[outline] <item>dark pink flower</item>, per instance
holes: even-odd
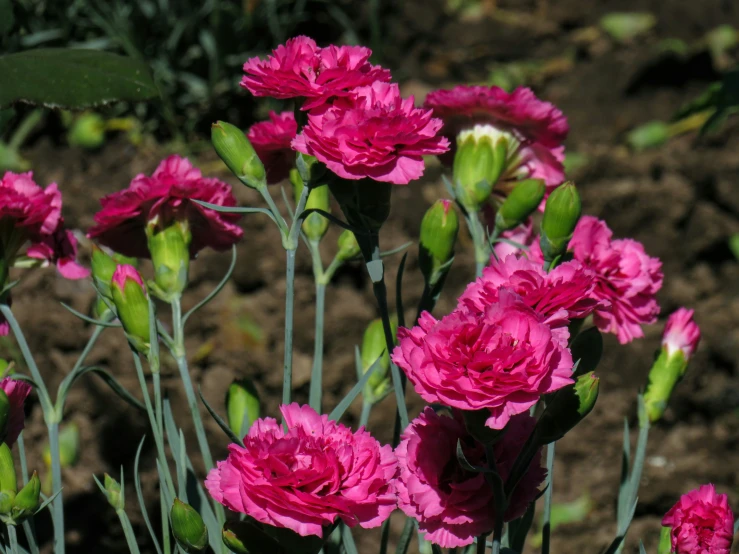
[[[603,302],[594,298],[595,275],[576,261],[565,262],[548,273],[543,270],[542,264],[522,256],[510,255],[503,259],[491,258],[491,263],[483,271],[482,276],[468,286],[458,301],[458,309],[469,311],[476,314],[483,314],[489,305],[498,301],[499,290],[503,288],[512,290],[522,297],[523,301],[543,316],[551,327],[565,327],[572,319],[584,319],[597,308],[604,308]]]
[[[678,351],[682,351],[686,361],[691,358],[698,346],[701,336],[700,329],[693,318],[694,310],[681,307],[669,316],[662,337],[662,347],[667,349],[668,356],[671,356]]]
[[[24,404],[32,389],[31,385],[27,382],[6,377],[0,381],[0,388],[4,391],[8,398],[10,407],[7,425],[7,434],[3,441],[11,447],[17,440],[25,425],[25,417]]]
[[[290,170],[295,164],[295,152],[290,145],[297,133],[297,124],[293,112],[287,111],[278,114],[271,110],[269,116],[270,120],[257,123],[251,126],[247,133],[247,136],[265,167],[269,184],[277,183],[287,178]]]
[[[604,222],[592,216],[584,216],[579,220],[569,247],[576,260],[596,274],[595,298],[610,304],[610,309],[605,306],[594,311],[594,323],[602,331],[616,334],[621,345],[643,336],[641,325],[655,323],[660,310],[655,296],[662,286],[661,260],[647,255],[642,244],[632,239],[612,239],[612,232]],[[539,261],[544,260],[537,241],[530,249],[529,256]]]
[[[256,57],[248,60],[243,68],[246,75],[242,78],[241,86],[247,89],[254,95],[260,97],[271,97],[279,99],[306,98],[302,109],[309,110],[327,102],[334,98],[345,96],[352,88],[370,85],[377,81],[388,82],[391,77],[389,71],[369,63],[370,49],[358,46],[331,46],[320,49],[313,40],[302,35],[288,40],[285,45],[280,45],[264,61]]]
[[[447,549],[471,544],[476,537],[493,529],[496,515],[493,491],[482,473],[467,471],[459,462],[456,454],[457,444],[461,443],[467,461],[476,466],[487,467],[484,446],[467,433],[461,414],[457,411],[450,417],[438,414],[428,406],[406,429],[396,450],[400,471],[396,484],[400,509],[408,516],[416,519],[427,540]],[[535,419],[525,413],[512,418],[503,437],[494,446],[497,470],[503,479],[507,478],[518,455],[535,425]],[[539,453],[516,488],[504,517],[507,522],[522,515],[539,492],[538,488],[546,476],[546,470],[541,467]]]
[[[173,155],[162,161],[151,177],[141,174],[134,178],[128,189],[111,194],[101,199],[102,209],[94,217],[96,225],[89,230],[88,235],[121,254],[133,257],[146,258],[150,257],[147,245],[146,226],[152,224],[163,228],[175,221],[186,222],[192,235],[189,254],[193,257],[206,246],[222,251],[229,248],[243,236],[243,231],[236,223],[240,218],[239,214],[216,212],[190,200],[199,200],[223,206],[236,206],[236,200],[229,185],[214,178],[205,178],[198,169],[194,168],[188,159]]]
[[[340,177],[353,180],[367,178],[395,184],[405,184],[420,177],[424,170],[423,155],[444,153],[448,148],[448,140],[436,135],[442,124],[441,120],[433,118],[430,110],[414,108],[414,98],[402,99],[398,85],[376,82],[369,86],[353,89],[351,96],[337,99],[331,107],[311,112],[308,117],[308,123],[293,142],[293,147],[300,152],[314,156]]]
[[[420,396],[426,400],[465,410],[489,409],[490,415],[486,423],[489,428],[502,429],[512,416],[525,412],[538,401],[541,395],[557,390],[572,382],[571,373],[573,365],[571,353],[566,346],[568,334],[566,328],[552,330],[545,322],[543,317],[527,305],[522,298],[510,290],[500,289],[497,302],[487,306],[483,315],[463,310],[456,310],[438,321],[426,311],[420,316],[418,326],[411,329],[399,328],[398,333],[399,344],[394,350],[392,359],[406,374]]]
[[[734,517],[728,503],[728,497],[724,494],[717,494],[715,488],[711,483],[703,486],[684,495],[680,499],[667,513],[662,520],[662,525],[670,527],[671,551],[677,554],[730,554],[734,530]]]
[[[55,264],[62,275],[70,279],[79,279],[89,276],[89,271],[76,263],[77,246],[75,237],[64,226],[64,221],[61,215],[62,197],[55,182],[43,189],[35,183],[31,172],[19,174],[6,172],[0,182],[0,252],[6,259],[7,265],[12,265],[19,251],[27,244],[25,255],[32,258]],[[4,327],[0,324],[0,334],[8,334],[2,332]]]
[[[459,85],[450,90],[437,90],[428,94],[423,106],[434,110],[434,115],[444,120],[443,134],[451,140],[454,149],[455,138],[462,130],[471,129],[476,125],[491,126],[495,131],[510,134],[518,144],[515,153],[509,153],[510,158],[507,173],[502,179],[531,178],[542,178],[551,190],[564,180],[564,149],[562,145],[570,129],[562,112],[552,104],[538,99],[530,89],[520,87],[509,93],[498,87]],[[451,164],[453,152],[441,158],[446,163]]]
[[[287,431],[272,418],[258,419],[252,426],[244,441],[244,447],[233,444],[229,445],[229,457],[209,473],[205,485],[211,496],[231,510],[246,514],[264,524],[290,529],[303,536],[322,535],[324,527],[331,525],[339,518],[351,527],[373,528],[382,524],[396,507],[394,481],[397,471],[397,461],[389,445],[382,446],[363,427],[355,432],[306,406],[292,404],[280,407]]]

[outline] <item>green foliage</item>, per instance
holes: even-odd
[[[600,23],[601,28],[615,40],[619,42],[628,42],[648,32],[655,26],[657,21],[654,15],[649,13],[633,12],[614,12],[605,15],[601,18]]]

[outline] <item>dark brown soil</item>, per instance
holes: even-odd
[[[398,3],[400,13],[387,22],[386,64],[404,79],[405,91],[421,94],[436,86],[484,79],[492,65],[513,60],[567,58],[536,79],[537,93],[563,108],[572,128],[567,150],[587,155],[588,163],[572,175],[583,193],[585,211],[605,219],[617,235],[635,237],[664,262],[665,284],[659,298],[665,316],[682,304],[694,308],[705,338],[684,381],[679,387],[664,420],[652,430],[636,519],[629,536],[627,551],[634,552],[641,537],[650,552],[656,550],[660,519],[682,492],[711,481],[739,507],[739,265],[726,243],[739,229],[739,124],[732,120],[718,133],[699,140],[691,133],[658,150],[635,154],[622,147],[624,132],[651,119],[668,119],[681,104],[699,94],[719,73],[706,52],[681,60],[654,54],[658,40],[675,37],[693,43],[719,24],[739,25],[739,6],[722,0],[602,1],[501,1],[493,17],[462,22],[443,13],[440,2],[411,0]],[[238,249],[239,263],[229,285],[189,325],[187,339],[194,378],[212,404],[219,406],[233,377],[248,376],[255,380],[264,400],[264,414],[275,415],[282,382],[284,263],[277,232],[267,219],[256,213],[244,219],[246,234]],[[646,338],[623,348],[610,336],[601,369],[601,397],[592,415],[558,445],[554,479],[554,502],[572,501],[587,492],[594,506],[585,520],[555,530],[553,552],[598,552],[613,538],[623,419],[634,422],[636,392],[643,386],[662,332],[660,323],[646,329]],[[129,477],[137,443],[146,431],[146,419],[115,397],[100,380],[86,376],[69,396],[65,420],[79,425],[82,448],[80,463],[64,472],[70,552],[124,552],[125,548],[116,518],[92,480],[91,473],[118,472],[122,463]],[[72,149],[41,139],[27,153],[39,182],[58,181],[65,196],[65,216],[70,225],[83,230],[90,225],[100,196],[124,188],[137,172],[153,170],[164,151],[137,151],[122,141],[114,141],[95,154]],[[72,365],[91,331],[59,305],[60,300],[86,313],[95,299],[90,283],[65,281],[49,270],[24,273],[22,284],[14,291],[14,307],[48,383],[54,388]],[[353,351],[368,321],[377,315],[374,300],[362,267],[349,265],[339,272],[327,295],[325,405],[332,408],[354,383]],[[421,183],[394,190],[393,212],[381,236],[387,249],[414,239],[425,208],[443,193],[439,166],[431,166]],[[297,400],[305,400],[313,345],[313,286],[309,259],[301,247],[297,271],[295,379]],[[659,20],[654,32],[625,46],[601,37],[587,39],[587,31],[603,13],[625,10],[652,11]],[[131,391],[139,390],[128,349],[120,332],[107,330],[87,361],[107,368]],[[206,252],[192,266],[191,288],[184,300],[185,310],[207,293],[228,269],[229,256]],[[457,259],[436,312],[444,314],[474,273],[470,240],[461,232]],[[33,405],[26,434],[32,467],[42,468],[41,450],[46,438],[39,405]],[[404,284],[406,315],[410,318],[421,291],[415,248],[411,246]],[[162,375],[181,423],[187,427],[186,406],[174,366],[165,359]],[[391,438],[392,398],[373,412],[369,427],[382,441]],[[149,443],[142,462],[146,495],[155,498],[154,461]],[[224,456],[227,440],[210,420],[207,425],[217,457]],[[234,184],[241,204],[260,205],[256,193]],[[373,534],[359,531],[360,552],[372,552]],[[334,228],[324,241],[326,262],[332,254],[337,232]],[[411,391],[407,398],[413,415],[423,404]],[[12,341],[0,342],[0,355],[15,355]],[[40,534],[50,536],[50,522],[40,521]],[[393,276],[399,258],[387,262]],[[200,162],[207,165],[215,156],[207,153]],[[136,500],[131,489],[128,503],[132,508]]]

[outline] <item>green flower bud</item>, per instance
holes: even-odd
[[[179,546],[187,553],[192,553],[203,552],[208,546],[208,532],[201,516],[194,508],[176,498],[171,509],[170,515],[173,534]]]
[[[338,247],[337,258],[343,262],[345,262],[357,257],[361,253],[359,245],[353,232],[345,229],[339,236],[337,241]]]
[[[535,179],[528,179],[519,182],[513,189],[500,207],[496,215],[495,224],[496,230],[500,232],[512,229],[525,221],[538,207],[545,194],[546,188],[543,180]]]
[[[146,354],[150,351],[149,301],[145,286],[141,277],[132,266],[124,265],[118,265],[112,278],[111,289],[112,296],[118,317],[122,324],[129,342],[140,352]]]
[[[35,471],[27,484],[16,495],[11,513],[14,520],[19,522],[28,517],[32,516],[37,510],[40,504],[41,483],[37,473]]]
[[[119,482],[112,478],[109,474],[105,473],[104,478],[104,486],[108,502],[116,511],[120,510],[124,510],[124,496]]]
[[[518,146],[518,142],[512,135],[500,131],[490,125],[476,125],[473,129],[462,131],[457,137],[457,148],[453,164],[453,178],[459,189],[459,201],[469,211],[478,211],[480,207],[488,198],[492,190],[507,167],[509,160],[509,153],[515,150]]]
[[[675,387],[683,377],[688,367],[688,360],[683,352],[679,349],[672,352],[667,348],[663,346],[649,373],[648,384],[644,396],[645,407],[649,421],[653,423],[662,418]]]
[[[304,220],[301,228],[310,241],[320,241],[327,231],[329,226],[329,221],[321,215],[316,213],[310,213]],[[325,184],[312,189],[305,206],[305,210],[312,209],[319,209],[326,212],[330,212],[329,188]],[[296,205],[299,201],[304,187],[304,183],[297,169],[290,170],[290,180],[293,186]]]
[[[652,121],[636,128],[629,132],[626,138],[626,141],[630,148],[638,152],[651,148],[659,147],[667,142],[671,136],[669,123],[660,121]]]
[[[599,391],[599,378],[595,377],[593,372],[588,372],[576,378],[575,383],[555,392],[548,403],[537,423],[535,430],[535,439],[539,445],[549,444],[560,439],[588,415],[595,405]]]
[[[156,293],[164,299],[179,296],[187,288],[190,256],[189,248],[192,238],[187,221],[177,221],[163,229],[159,229],[156,220],[151,220],[147,226],[148,248],[151,254],[155,275],[154,281]]]
[[[219,156],[227,166],[239,179],[243,183],[251,188],[258,189],[266,186],[266,172],[264,166],[243,131],[233,125],[219,120],[211,129],[211,138],[214,147]]]
[[[364,333],[360,352],[363,372],[368,371],[372,364],[379,359],[379,366],[369,378],[365,387],[364,393],[370,403],[374,403],[382,399],[389,392],[391,385],[391,380],[389,376],[390,360],[390,355],[387,351],[384,329],[382,321],[379,317],[370,323]],[[392,317],[390,322],[393,337],[397,336],[398,321],[396,317]]]
[[[541,233],[540,244],[545,261],[551,261],[565,253],[581,214],[581,203],[579,194],[573,182],[566,182],[553,191],[547,200],[541,227]]]
[[[243,437],[248,431],[253,422],[260,417],[260,401],[258,393],[252,381],[248,379],[235,380],[229,387],[226,396],[226,404],[228,423],[232,431],[239,437]]]
[[[10,402],[8,397],[4,390],[0,389],[0,440],[4,440],[7,435],[7,426],[10,415],[11,409]]]
[[[15,501],[16,493],[12,491],[8,490],[0,490],[0,515],[11,515],[13,507]],[[6,518],[2,518],[4,522],[9,523],[9,522]]]
[[[657,553],[660,554],[672,554],[671,533],[672,529],[668,526],[663,526],[661,530]]]
[[[102,116],[94,112],[87,112],[76,118],[68,132],[67,139],[70,145],[77,146],[87,149],[96,149],[103,145],[105,138],[105,121]]]
[[[109,298],[111,297],[110,287],[113,274],[118,264],[117,264],[113,257],[94,244],[92,250],[91,263],[92,275],[96,286],[101,294]]]
[[[419,262],[422,273],[427,283],[434,285],[446,274],[447,265],[453,257],[455,243],[459,228],[459,220],[450,200],[442,199],[435,202],[427,211],[422,220],[419,241]]]
[[[10,448],[4,441],[0,446],[0,490],[4,491],[9,491],[15,494],[17,491],[17,478],[12,453]]]

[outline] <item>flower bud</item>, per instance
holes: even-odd
[[[304,220],[301,228],[310,241],[320,241],[327,231],[329,226],[329,221],[324,217],[317,213],[310,213]],[[306,202],[305,209],[319,209],[326,212],[330,211],[329,189],[325,184],[312,189]],[[296,206],[304,188],[304,184],[297,169],[291,169],[290,174],[290,180],[293,186]]]
[[[150,252],[155,274],[154,282],[156,286],[156,293],[164,299],[181,295],[187,286],[190,256],[189,248],[192,239],[192,235],[187,220],[176,221],[164,229],[158,229],[157,219],[148,222],[146,230],[148,241],[148,248]]]
[[[337,257],[340,261],[345,262],[357,257],[361,253],[359,245],[353,232],[345,229],[339,236],[337,241],[338,247]]]
[[[113,275],[111,287],[112,298],[119,318],[129,340],[136,350],[142,353],[148,353],[150,346],[149,301],[143,281],[136,269],[129,265],[118,265]]]
[[[690,360],[700,340],[700,330],[693,318],[693,311],[685,308],[680,308],[669,317],[662,338],[662,349],[651,369],[649,375],[647,388],[644,394],[645,406],[650,422],[657,422],[663,415],[675,386],[683,377],[687,369]]]
[[[226,404],[228,423],[232,431],[239,437],[243,437],[248,431],[253,422],[260,417],[260,401],[258,393],[252,381],[248,379],[235,380],[229,387],[226,396]]]
[[[41,483],[37,473],[35,471],[27,484],[16,495],[11,512],[12,517],[14,521],[19,522],[28,517],[32,516],[37,510],[40,504]]]
[[[67,134],[67,139],[70,145],[77,146],[87,149],[96,149],[103,145],[105,138],[105,120],[100,114],[93,112],[88,112],[82,114],[74,120]]]
[[[187,553],[195,553],[204,551],[208,546],[208,531],[199,513],[189,505],[176,498],[171,509],[170,515],[173,534],[179,546]]]
[[[422,219],[419,242],[419,262],[421,270],[427,283],[435,285],[446,271],[442,268],[448,264],[453,256],[455,243],[459,228],[459,220],[450,200],[442,199],[435,202],[427,211]]]
[[[550,261],[565,253],[581,214],[581,203],[579,194],[573,182],[566,182],[553,191],[546,202],[541,228],[540,246],[545,260]]]
[[[4,441],[7,436],[8,429],[8,425],[11,415],[11,405],[7,393],[2,389],[0,389],[0,440]]]
[[[226,122],[220,121],[212,125],[211,132],[212,143],[219,156],[233,173],[246,185],[256,190],[266,186],[266,172],[264,166],[247,137],[240,129]]]
[[[459,199],[462,205],[469,211],[477,211],[487,199],[507,165],[509,148],[515,149],[519,142],[509,134],[500,131],[490,125],[475,125],[473,129],[460,132],[457,138],[457,149],[453,164],[453,172],[454,180],[459,188]]]
[[[518,183],[513,189],[500,207],[496,215],[495,222],[496,230],[500,232],[512,229],[525,221],[538,207],[545,194],[546,189],[544,181],[539,179],[526,179]]]
[[[17,478],[12,453],[9,446],[5,443],[1,443],[0,446],[0,490],[5,491],[3,492],[9,491],[15,494],[17,491]]]
[[[104,474],[104,487],[107,499],[109,503],[116,511],[120,510],[124,510],[124,497],[122,492],[120,483],[119,483],[108,474]]]
[[[391,381],[388,374],[390,366],[390,356],[387,350],[384,329],[382,319],[378,318],[370,322],[364,333],[361,349],[361,359],[363,372],[367,372],[374,362],[380,359],[379,366],[369,378],[365,387],[364,395],[370,403],[375,403],[382,399],[390,391]],[[393,337],[397,337],[398,319],[394,317],[390,320]]]
[[[115,260],[98,246],[93,245],[92,249],[91,264],[93,279],[97,288],[103,295],[111,299],[110,284],[117,265]]]
[[[551,398],[537,423],[535,430],[535,439],[539,445],[549,444],[560,439],[588,415],[595,405],[599,391],[599,380],[591,371],[576,378],[575,383],[557,391]]]
[[[0,490],[0,515],[10,515],[15,501],[16,493],[12,491],[6,490]],[[3,518],[3,521],[7,522],[6,518]]]

